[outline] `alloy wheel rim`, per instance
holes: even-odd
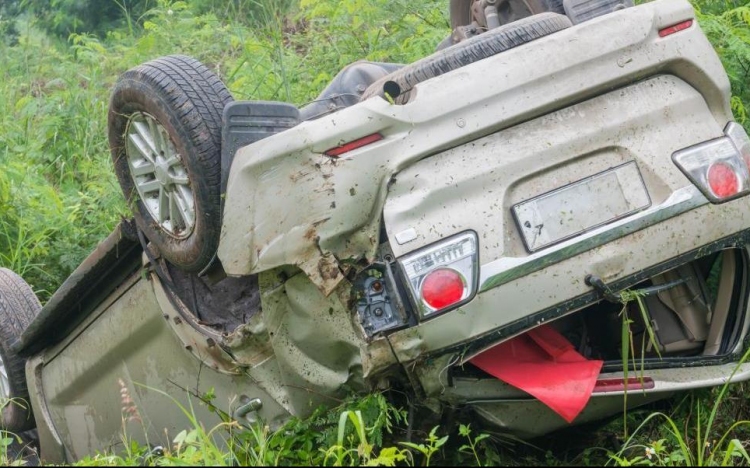
[[[143,203],[152,219],[167,233],[178,238],[189,237],[195,226],[195,199],[187,172],[181,157],[163,126],[152,116],[146,113],[140,112],[134,114],[129,118],[126,131],[127,141],[125,149],[130,175],[140,199]]]
[[[6,366],[1,356],[0,359],[0,398],[6,401],[11,398],[10,384]]]

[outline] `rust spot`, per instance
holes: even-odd
[[[318,264],[318,269],[321,276],[324,280],[333,280],[337,278],[340,274],[338,267],[334,264],[329,263],[324,259],[322,257]]]
[[[292,182],[296,182],[310,174],[309,172],[299,171],[289,176]]]

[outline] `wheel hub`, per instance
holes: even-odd
[[[169,167],[167,162],[164,158],[159,156],[155,156],[156,160],[155,171],[155,176],[156,178],[162,186],[166,187],[171,184],[171,178],[169,174]]]

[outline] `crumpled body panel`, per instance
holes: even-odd
[[[304,416],[321,404],[330,405],[348,389],[362,391],[365,387],[362,374],[362,361],[360,353],[360,341],[355,332],[346,305],[348,288],[342,287],[328,297],[324,296],[304,274],[296,274],[284,282],[279,282],[275,270],[260,274],[260,282],[262,293],[262,317],[273,354],[270,360],[257,368],[250,368],[248,372],[271,396],[293,415]]]

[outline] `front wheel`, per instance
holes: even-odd
[[[19,433],[35,427],[35,422],[32,416],[25,372],[25,365],[26,361],[10,349],[12,345],[35,318],[41,309],[41,305],[29,285],[19,276],[10,270],[0,267],[0,398],[2,402],[2,428],[10,432]]]
[[[165,259],[185,271],[197,272],[209,265],[218,247],[221,215],[221,159],[220,154],[222,113],[225,105],[232,101],[229,91],[217,76],[197,60],[185,56],[173,55],[159,58],[129,70],[120,77],[111,96],[108,120],[110,148],[117,177],[139,228]]]

